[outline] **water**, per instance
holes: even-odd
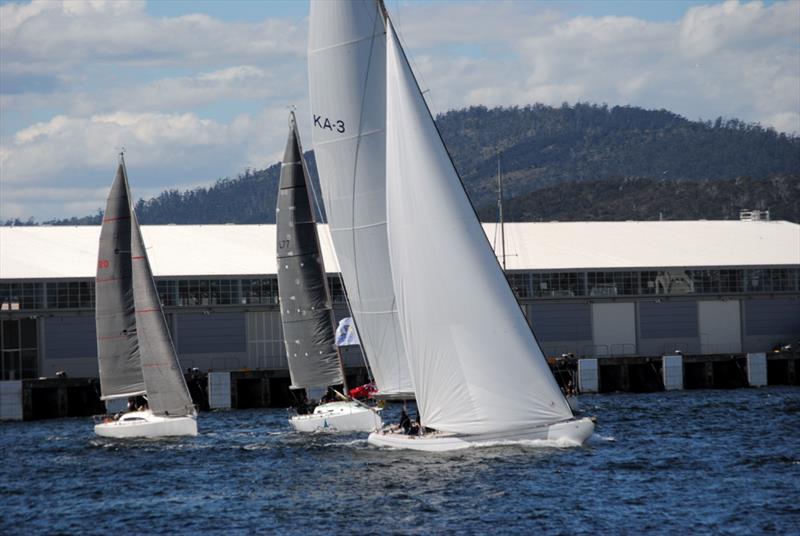
[[[580,401],[587,411],[600,417],[597,432],[587,447],[503,446],[442,454],[381,450],[367,446],[363,435],[303,435],[290,432],[284,410],[253,410],[207,413],[200,416],[201,435],[190,439],[120,441],[94,437],[89,418],[0,424],[0,533],[222,533],[345,534],[458,532],[462,533],[631,534],[800,534],[800,388],[761,389],[585,396]],[[386,413],[397,416],[400,407],[392,406]]]

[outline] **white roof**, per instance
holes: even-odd
[[[800,264],[800,225],[782,221],[689,221],[659,222],[584,222],[510,223],[505,225],[507,264],[508,270],[554,270],[639,269],[672,267],[781,266]],[[194,276],[251,276],[275,273],[275,225],[164,225],[142,226],[142,232],[155,276],[189,277]],[[50,279],[94,277],[100,228],[96,226],[35,226],[31,227],[0,227],[0,279]],[[326,225],[319,225],[320,237],[326,269],[330,273],[338,272],[338,266]],[[485,233],[499,254],[500,234],[496,224],[484,224]]]

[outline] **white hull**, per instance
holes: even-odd
[[[594,430],[594,422],[589,418],[581,418],[535,428],[523,431],[513,431],[501,433],[476,435],[462,435],[436,432],[420,436],[414,435],[406,435],[393,430],[383,430],[371,433],[368,438],[368,443],[374,446],[434,452],[439,452],[478,447],[495,446],[499,444],[522,443],[529,441],[547,441],[546,446],[580,446],[591,436]]]
[[[318,405],[312,414],[304,415],[296,415],[290,418],[290,423],[297,432],[315,432],[319,431],[334,432],[350,432],[359,431],[368,432],[379,430],[383,425],[382,421],[376,410],[371,409],[352,401],[340,401]]]
[[[117,438],[125,438],[144,437],[149,438],[173,436],[197,436],[197,424],[195,416],[168,417],[154,415],[149,411],[138,411],[125,413],[118,420],[111,420],[95,425],[95,433],[99,436]]]

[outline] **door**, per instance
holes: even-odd
[[[592,308],[592,333],[595,350],[594,355],[599,356],[608,356],[631,355],[636,354],[636,336],[635,303],[593,303]]]
[[[741,329],[740,302],[737,300],[698,301],[699,331],[701,346],[701,352],[705,354],[722,353],[737,353],[741,351]]]

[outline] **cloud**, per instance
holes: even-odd
[[[622,16],[590,17],[568,17],[550,8],[535,14],[535,5],[469,3],[463,10],[454,10],[452,5],[428,4],[422,9],[404,8],[403,26],[409,32],[405,39],[422,83],[432,91],[426,96],[436,112],[467,105],[521,105],[539,102],[553,105],[581,101],[668,109],[693,119],[712,119],[718,116],[734,117],[789,132],[800,133],[800,64],[796,40],[800,32],[800,2],[740,3],[735,1],[689,8],[681,20],[657,22]],[[454,35],[487,52],[488,57],[454,56]]]
[[[225,64],[233,57],[257,62],[272,57],[283,55],[302,57],[305,51],[305,29],[283,20],[271,19],[253,23],[228,23],[200,14],[166,18],[155,18],[148,15],[143,1],[126,1],[36,0],[30,4],[6,4],[0,7],[0,18],[3,22],[1,42],[7,64],[3,68],[12,72],[33,66],[40,72],[67,71],[87,62],[97,62],[119,66],[209,65],[214,62]]]
[[[285,142],[287,105],[297,104],[302,134],[307,130],[306,20],[269,17],[245,22],[226,22],[198,12],[176,17],[151,17],[144,1],[38,1],[0,6],[0,218],[36,216],[40,220],[86,214],[100,207],[114,172],[118,147],[126,147],[135,196],[155,195],[165,188],[187,188],[237,174],[247,167],[262,168],[278,160]],[[800,132],[800,65],[796,40],[800,32],[800,2],[742,3],[736,1],[690,7],[678,21],[650,21],[628,16],[572,16],[561,2],[459,2],[389,3],[390,12],[434,113],[469,105],[522,105],[540,102],[553,105],[581,101],[668,109],[693,119],[737,118],[788,132]]]
[[[35,124],[16,133],[12,142],[0,148],[0,167],[2,174],[0,201],[1,219],[37,214],[42,219],[91,213],[102,204],[116,168],[117,154],[124,146],[134,197],[150,198],[169,187],[189,188],[209,184],[220,177],[234,175],[248,167],[261,169],[278,161],[284,145],[287,128],[287,110],[275,108],[252,116],[240,115],[227,124],[205,119],[190,113],[173,114],[119,112],[88,117],[57,116],[46,122]]]

